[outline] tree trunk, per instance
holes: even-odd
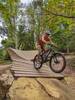
[[[70,52],[68,44],[67,45],[67,53],[69,53]]]
[[[15,35],[16,39],[15,37],[15,48],[18,49],[18,41],[17,32]]]

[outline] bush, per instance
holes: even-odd
[[[0,60],[10,60],[10,57],[6,49],[2,48],[0,50]]]
[[[3,54],[3,49],[1,47],[0,52],[0,59],[3,60],[4,59]]]

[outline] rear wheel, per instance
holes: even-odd
[[[64,70],[66,66],[66,61],[64,56],[60,53],[56,53],[52,55],[50,59],[49,65],[52,71],[56,73],[60,73],[60,72],[64,71]]]
[[[36,55],[33,62],[34,64],[34,68],[36,69],[40,69],[42,65],[42,57],[40,55]]]

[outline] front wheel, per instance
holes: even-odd
[[[66,61],[64,55],[63,55],[60,53],[56,53],[52,55],[50,59],[49,64],[50,67],[53,72],[58,73],[63,72],[66,66]]]
[[[34,64],[34,68],[38,70],[39,69],[41,68],[42,64],[42,57],[40,55],[36,55],[33,62]]]

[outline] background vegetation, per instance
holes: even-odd
[[[3,24],[4,25],[0,26],[0,36],[2,37],[6,36],[7,38],[4,40],[2,40],[3,49],[0,50],[0,57],[2,60],[4,56],[3,55],[3,50],[8,49],[6,48],[11,47],[22,50],[30,50],[35,49],[35,43],[40,35],[46,30],[50,30],[52,37],[53,41],[56,42],[59,47],[59,51],[60,50],[63,52],[67,52],[67,53],[75,51],[75,0],[34,0],[28,5],[22,8],[22,4],[21,4],[20,0],[0,0],[0,16],[3,21]]]

